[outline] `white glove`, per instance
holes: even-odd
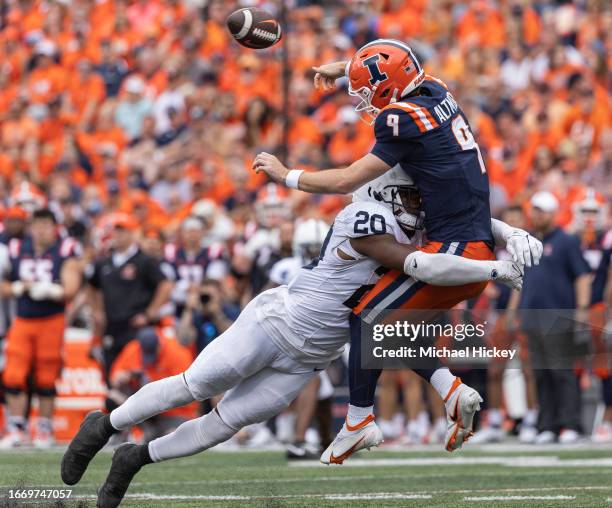
[[[538,265],[543,251],[543,246],[541,242],[526,231],[522,229],[512,227],[502,221],[495,219],[491,219],[491,226],[496,245],[503,247],[504,246],[515,262],[522,266],[532,267],[532,260],[534,265]]]
[[[64,293],[63,287],[59,284],[54,283],[50,282],[37,282],[31,286],[29,290],[29,294],[32,299],[36,301],[49,300],[59,301],[63,299]]]
[[[534,265],[538,265],[543,251],[543,246],[542,242],[525,231],[517,228],[513,232],[506,240],[506,249],[515,262],[523,266],[532,267],[532,260]]]
[[[22,281],[18,280],[19,281],[14,281],[11,285],[11,292],[14,297],[17,298],[21,297],[25,291],[25,285]]]
[[[491,275],[492,280],[496,280],[513,289],[520,291],[522,288],[524,272],[522,266],[515,262],[511,261],[492,261],[493,268]]]

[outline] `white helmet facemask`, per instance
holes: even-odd
[[[395,166],[384,174],[356,190],[353,196],[353,201],[372,201],[380,203],[390,208],[396,220],[406,234],[410,234],[423,229],[424,213],[421,209],[421,198],[418,189],[414,184],[412,180],[399,166]]]

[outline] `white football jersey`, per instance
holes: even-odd
[[[348,316],[366,290],[377,282],[380,276],[379,263],[356,252],[350,244],[350,239],[379,234],[392,234],[401,244],[410,242],[395,220],[391,210],[377,203],[365,201],[350,204],[339,213],[329,231],[317,260],[300,270],[297,276],[288,285],[266,291],[257,297],[257,312],[258,320],[274,342],[289,355],[302,361],[339,357],[348,338]],[[353,259],[347,260],[338,255],[339,250]]]
[[[275,284],[280,285],[288,285],[291,281],[291,280],[297,276],[304,263],[303,258],[297,256],[284,258],[275,263],[272,267],[269,274],[269,280]]]

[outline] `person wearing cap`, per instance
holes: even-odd
[[[552,443],[558,438],[560,443],[572,443],[578,441],[581,428],[579,386],[572,369],[575,352],[575,333],[576,323],[587,323],[591,292],[589,268],[582,254],[579,239],[558,227],[555,222],[559,206],[558,201],[551,192],[543,191],[535,193],[531,199],[531,220],[535,236],[543,241],[543,256],[538,266],[526,271],[520,301],[522,327],[528,337],[529,355],[535,378],[539,407],[537,444]]]
[[[119,214],[114,223],[111,242],[112,246],[110,254],[96,261],[90,271],[89,283],[93,290],[91,297],[94,313],[97,317],[97,336],[102,335],[102,357],[106,375],[110,372],[113,362],[126,344],[133,339],[138,329],[159,321],[161,308],[168,302],[172,287],[172,283],[161,270],[159,261],[141,251],[136,241],[136,232],[139,226],[133,218],[126,214]]]
[[[182,373],[188,368],[192,360],[191,352],[172,338],[166,337],[161,334],[158,328],[148,326],[140,329],[136,334],[135,340],[131,341],[121,352],[115,361],[110,373],[110,381],[111,389],[107,403],[107,409],[112,410],[147,383]],[[175,430],[180,424],[196,416],[197,405],[191,404],[186,406],[170,410],[159,415],[148,421],[143,423],[144,441],[148,442]]]
[[[145,91],[145,82],[138,76],[131,76],[125,80],[124,88],[125,96],[120,102],[115,111],[115,120],[124,132],[127,138],[131,141],[139,138],[142,132],[142,125],[145,118],[151,114],[153,105],[151,101],[144,95]]]

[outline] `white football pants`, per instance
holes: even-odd
[[[157,461],[196,453],[222,442],[246,425],[265,421],[279,413],[294,400],[303,388],[316,373],[312,366],[304,365],[289,357],[276,346],[257,322],[252,301],[231,327],[203,350],[184,374],[149,383],[111,413],[111,424],[118,429],[128,428],[166,410],[186,404],[194,400],[204,400],[226,392],[214,412],[181,425],[175,432],[151,442],[149,448],[153,460]]]

